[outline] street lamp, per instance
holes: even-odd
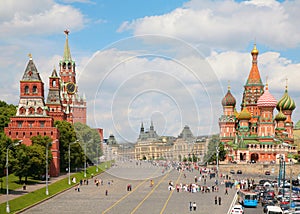
[[[220,177],[218,176],[219,172],[219,166],[218,162],[219,152],[219,146],[216,146],[216,161],[217,173],[217,177]]]
[[[88,142],[89,144],[92,140],[93,139],[89,140],[87,143],[86,141],[84,147],[85,145],[85,150],[84,148],[85,152],[84,150],[85,156],[84,154],[85,159],[84,164],[84,177],[88,176],[87,175],[86,173],[87,165],[86,161],[88,160],[86,158],[87,154],[87,150],[86,152],[87,148],[86,147]]]
[[[70,174],[71,167],[70,164],[70,147],[71,145],[76,143],[80,141],[78,140],[75,141],[69,144],[68,151],[68,159],[69,163],[68,168],[68,184],[71,185]]]
[[[46,178],[45,176],[46,180],[46,190],[45,194],[48,195],[49,195],[48,186],[48,148],[49,144],[53,145],[51,143],[53,142],[48,142],[50,143],[46,143]],[[56,139],[53,143],[53,144],[57,142],[59,140]]]
[[[97,161],[96,172],[98,172],[98,166],[99,162],[98,164],[99,159],[98,148],[99,150],[99,145],[97,143]]]
[[[22,140],[18,141],[17,143],[15,143],[8,145],[6,155],[6,212],[9,213],[10,213],[9,201],[8,197],[9,193],[8,182],[8,153],[9,149],[13,146],[17,146],[17,145],[21,144]]]

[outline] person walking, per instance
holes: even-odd
[[[191,206],[193,206],[193,210],[196,211],[197,206],[195,201],[194,203],[193,201],[193,205]]]
[[[219,204],[218,203],[218,196],[215,196],[215,205]]]
[[[191,212],[193,208],[192,203],[193,202],[189,202],[189,208]]]
[[[219,205],[221,205],[221,199],[220,195],[218,199]]]
[[[228,195],[228,188],[226,187],[225,191],[225,195]]]

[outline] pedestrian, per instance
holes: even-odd
[[[225,191],[225,195],[228,195],[228,188],[226,187]]]
[[[191,212],[192,210],[193,206],[192,208],[192,202],[189,202],[189,208]]]
[[[215,205],[219,204],[218,203],[218,198],[219,197],[215,196]]]
[[[78,192],[80,192],[80,184],[78,184],[77,189]]]
[[[221,205],[221,199],[220,195],[218,199],[219,205]]]
[[[193,210],[196,211],[197,206],[195,201],[194,203],[193,201],[193,205],[191,206],[193,206]]]
[[[108,196],[108,190],[106,190],[105,193],[106,196]]]

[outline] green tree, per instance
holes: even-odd
[[[218,158],[220,162],[221,161],[225,160],[226,156],[226,152],[222,143],[220,143],[219,135],[213,135],[209,140],[207,153],[206,153],[204,158],[204,162],[216,162],[216,158],[217,148],[218,147],[219,154]]]
[[[68,152],[69,146],[70,145],[70,154],[71,167],[75,168],[76,167],[81,167],[84,160],[83,156],[83,152],[81,147],[79,143],[71,144],[77,140],[76,133],[72,124],[66,121],[55,121],[54,125],[58,128],[60,135],[59,139],[60,157],[60,166],[61,172],[65,172],[68,167],[69,161],[69,156]]]
[[[15,116],[16,114],[16,106],[15,106],[11,104],[7,104],[6,102],[2,101],[0,101],[0,132],[3,132],[5,126],[6,127],[7,127],[10,121],[10,117]]]
[[[13,173],[13,169],[11,166],[15,165],[14,164],[15,159],[14,156],[15,147],[13,146],[9,148],[11,149],[7,150],[7,149],[10,144],[15,143],[2,132],[0,132],[0,180],[1,190],[3,186],[3,178],[6,174],[6,157],[7,151],[8,151],[9,166],[9,173]]]
[[[23,144],[17,147],[19,148],[16,151],[16,162],[14,165],[14,170],[15,174],[19,179],[20,184],[22,180],[22,177],[25,177],[25,182],[27,182],[28,175],[29,177],[30,175],[30,161],[31,151],[30,147]]]
[[[74,126],[77,138],[83,150],[86,154],[87,160],[88,163],[92,163],[96,164],[97,162],[97,158],[99,158],[103,153],[100,146],[101,141],[100,136],[97,130],[90,128],[88,125],[80,123],[75,123]],[[98,154],[97,156],[97,152],[98,150]]]

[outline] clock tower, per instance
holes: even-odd
[[[59,71],[60,79],[60,94],[62,106],[62,109],[66,116],[67,121],[72,123],[79,122],[86,124],[86,100],[84,96],[80,96],[78,91],[78,87],[76,81],[76,68],[75,61],[72,60],[71,54],[68,41],[69,31],[65,30],[64,32],[66,36],[66,40],[64,48],[64,54],[62,59],[59,63],[60,73]]]

